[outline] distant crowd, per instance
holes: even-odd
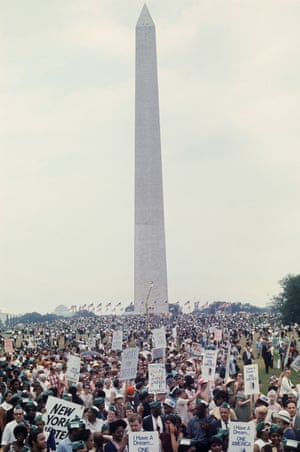
[[[58,452],[86,451],[109,452],[129,452],[128,432],[158,432],[159,451],[168,452],[187,451],[192,452],[228,452],[230,425],[234,422],[247,422],[254,425],[256,433],[253,450],[257,452],[295,450],[300,440],[300,421],[297,377],[290,369],[298,354],[299,325],[283,326],[274,313],[254,314],[245,313],[205,315],[195,314],[172,316],[115,316],[75,318],[27,326],[18,325],[2,338],[3,348],[0,358],[0,423],[1,445],[3,452],[59,450]],[[47,408],[52,397],[80,407],[82,414],[69,419],[66,425],[66,434],[58,436],[59,426],[47,429]],[[267,389],[254,395],[245,394],[244,367],[258,362],[263,362],[263,373],[268,379]],[[135,379],[123,382],[120,377],[122,351],[130,347],[137,347],[139,352]],[[165,384],[161,391],[154,394],[149,391],[149,364],[162,363],[165,369]],[[212,380],[203,377],[203,354],[206,350],[216,350],[217,358]],[[80,371],[78,381],[72,384],[66,379],[69,356],[80,357]],[[166,348],[160,356],[154,353],[153,329],[165,328]],[[121,350],[112,350],[113,332],[122,330]]]

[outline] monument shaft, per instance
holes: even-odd
[[[145,313],[149,308],[149,313],[168,313],[168,296],[166,258],[162,174],[160,128],[157,68],[155,26],[145,4],[136,26],[136,75],[135,98],[135,242],[134,295],[135,313]]]

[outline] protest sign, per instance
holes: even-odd
[[[66,377],[67,381],[71,382],[72,383],[78,383],[79,379],[80,371],[80,357],[70,355],[68,359],[67,366]]]
[[[201,377],[210,381],[214,381],[217,355],[217,350],[205,350],[204,358],[203,359],[202,372]]]
[[[158,433],[157,431],[150,431],[152,432],[144,431],[139,432],[128,432],[128,444],[130,452],[156,452],[160,450],[159,442]]]
[[[45,423],[45,431],[50,432],[53,428],[55,431],[55,440],[57,444],[66,437],[68,433],[67,423],[72,420],[77,416],[82,419],[83,411],[83,406],[61,399],[55,397],[49,396],[47,400],[46,411],[43,415],[43,419]]]
[[[193,342],[191,348],[191,352],[192,356],[196,357],[200,357],[204,354],[202,346],[200,344]]]
[[[112,344],[112,350],[122,350],[123,332],[120,330],[116,330],[118,331],[114,331],[113,335]]]
[[[218,342],[220,342],[222,339],[222,329],[215,329],[214,336],[215,340]]]
[[[165,348],[154,348],[152,351],[152,356],[153,360],[160,359],[162,358],[163,360],[165,357]]]
[[[13,348],[13,340],[11,339],[5,339],[4,342],[4,349],[6,353],[13,353],[14,349]]]
[[[226,378],[227,380],[230,375],[230,364],[231,348],[231,344],[228,345],[226,361],[225,372],[225,380]]]
[[[122,356],[120,375],[119,379],[122,381],[123,380],[130,380],[135,378],[136,376],[138,357],[139,349],[137,348],[128,348],[123,351]]]
[[[149,373],[149,377],[148,392],[151,393],[159,393],[166,392],[166,376],[165,365],[161,364],[149,364],[148,369]]]
[[[259,394],[260,392],[259,386],[258,371],[258,365],[256,364],[252,364],[250,365],[245,365],[244,368],[244,382],[245,388],[244,390],[245,394]]]
[[[156,348],[165,348],[167,345],[166,340],[166,336],[165,329],[166,328],[162,327],[158,329],[153,329],[153,339],[155,347]]]
[[[298,372],[300,369],[300,356],[297,356],[293,361],[290,366],[292,368],[296,371]]]
[[[255,435],[255,424],[252,422],[231,422],[229,425],[229,441],[228,450],[231,452],[253,452],[254,443]]]

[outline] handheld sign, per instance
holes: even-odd
[[[46,409],[46,413],[44,413],[43,418],[45,425],[45,431],[49,432],[53,429],[55,432],[55,440],[57,444],[66,437],[68,433],[67,423],[72,420],[77,416],[82,419],[83,411],[83,406],[61,399],[51,396],[49,396],[47,400]]]
[[[167,347],[166,338],[165,328],[163,327],[161,327],[161,328],[153,330],[153,341],[154,339],[155,348],[165,348]]]
[[[227,351],[227,355],[225,371],[225,379],[227,379],[230,375],[230,364],[231,348],[231,344],[229,344],[228,347]]]
[[[259,386],[258,371],[258,365],[256,364],[250,364],[252,365],[248,365],[244,366],[244,382],[245,388],[244,390],[245,394],[259,394],[260,392]]]
[[[158,433],[157,431],[150,431],[152,432],[144,431],[139,432],[128,432],[128,443],[130,452],[156,452],[160,450],[159,442]]]
[[[13,353],[14,349],[13,348],[13,343],[12,339],[5,339],[4,342],[4,349],[6,353]]]
[[[153,362],[154,361],[158,359],[164,359],[165,357],[165,348],[154,348],[152,351]]]
[[[291,364],[290,367],[291,367],[296,371],[298,372],[300,369],[300,358],[298,355]]]
[[[80,358],[76,356],[70,355],[68,359],[67,366],[66,377],[67,381],[71,382],[72,383],[78,383],[79,379],[80,371]]]
[[[114,331],[113,335],[112,344],[112,350],[122,350],[122,346],[123,334],[121,330],[116,330],[118,331]]]
[[[203,354],[203,349],[201,345],[199,343],[193,342],[191,348],[191,352],[192,356],[200,358],[204,353]]]
[[[222,329],[217,329],[219,328],[215,329],[214,333],[214,337],[217,342],[220,342],[222,339]]]
[[[205,350],[204,358],[203,359],[202,372],[201,377],[206,379],[210,381],[214,381],[217,355],[218,351],[216,350]]]
[[[166,376],[165,365],[161,364],[149,364],[149,382],[148,389],[149,393],[159,393],[166,392]]]
[[[253,452],[255,435],[255,424],[252,422],[231,422],[229,425],[229,441],[228,450],[231,452]]]
[[[122,381],[123,380],[130,380],[135,378],[136,376],[137,367],[138,359],[138,354],[139,352],[138,348],[128,348],[123,351],[122,356],[120,375],[119,379]]]

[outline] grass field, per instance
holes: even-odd
[[[258,364],[259,378],[261,382],[262,386],[261,387],[261,392],[266,395],[267,395],[269,384],[269,380],[272,375],[277,375],[275,376],[279,377],[281,373],[281,369],[273,368],[274,369],[269,369],[269,374],[265,374],[265,369],[264,362],[262,358],[260,358],[255,360],[255,364],[256,362]],[[300,383],[299,374],[295,371],[292,368],[292,373],[291,378],[292,382],[296,385]],[[238,364],[242,371],[243,365],[243,364],[242,360],[238,360]],[[256,353],[254,349],[254,345],[256,340],[256,336],[254,336],[253,344],[253,348],[254,354],[256,357]],[[241,343],[244,348],[245,344],[245,339],[243,338],[241,342]]]

